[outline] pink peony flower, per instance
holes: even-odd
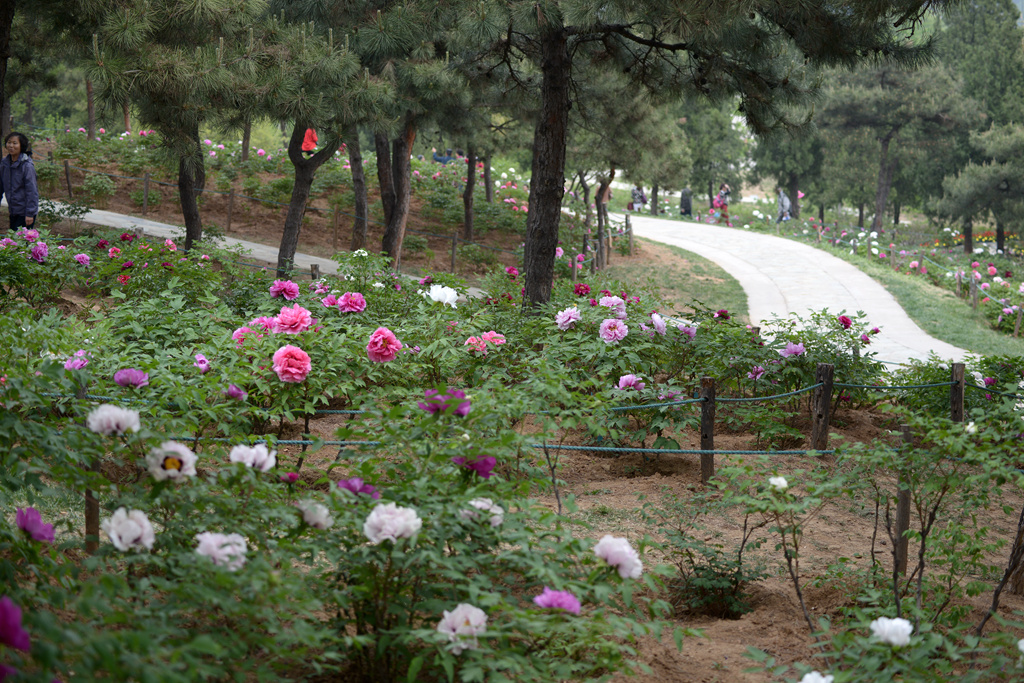
[[[260,316],[249,322],[248,325],[254,328],[262,328],[263,331],[272,331],[276,323],[276,317]]]
[[[276,318],[272,331],[276,333],[293,334],[298,334],[305,331],[311,327],[313,322],[310,312],[299,304],[294,304],[292,308],[282,307],[280,313]]]
[[[533,602],[539,607],[545,609],[557,609],[565,611],[575,615],[579,614],[581,610],[581,605],[578,599],[569,591],[556,591],[544,586],[542,594],[533,598]]]
[[[375,362],[389,362],[395,359],[402,347],[401,343],[393,332],[385,327],[378,327],[372,334],[366,348],[369,359]]]
[[[244,401],[247,399],[247,392],[243,389],[232,383],[228,387],[224,392],[225,395],[235,400]]]
[[[346,490],[357,496],[363,494],[367,495],[372,499],[380,499],[381,495],[372,485],[365,483],[363,479],[358,477],[354,477],[346,480],[338,480],[337,487],[341,490]]]
[[[869,344],[870,342],[870,337],[866,334],[862,334],[860,338],[863,343],[865,344]]]
[[[470,350],[481,353],[483,355],[487,355],[487,343],[482,339],[475,336],[471,336],[464,341],[464,346],[470,346]]]
[[[561,259],[564,254],[564,250],[560,247],[556,247],[555,253],[556,259]]]
[[[765,368],[761,366],[756,366],[756,364],[748,374],[748,378],[755,381],[761,378],[765,372]]]
[[[616,343],[626,337],[628,333],[628,326],[619,320],[614,318],[604,319],[599,328],[599,336],[606,343]]]
[[[283,296],[285,299],[290,301],[296,299],[300,293],[299,286],[295,283],[289,280],[275,280],[269,288],[270,295],[275,298]]]
[[[840,315],[837,319],[843,328],[844,329],[849,329],[853,325],[852,321],[849,317],[844,315]]]
[[[723,320],[729,320],[731,316],[727,310],[728,309],[720,309],[714,313],[713,317]]]
[[[574,294],[578,296],[585,296],[589,294],[591,290],[590,286],[584,283],[577,283],[574,288]]]
[[[12,648],[26,652],[30,651],[30,636],[22,627],[22,611],[8,596],[2,596],[0,600],[0,642]],[[4,669],[0,667],[0,673],[4,673]]]
[[[206,374],[210,369],[210,365],[208,359],[202,354],[195,354],[195,361],[196,361],[193,365],[198,368],[201,374]]]
[[[994,266],[989,266],[988,268],[988,272],[989,276],[995,276],[998,272],[997,268]]]
[[[575,323],[581,319],[581,314],[577,307],[574,306],[558,312],[555,317],[555,321],[558,329],[565,331],[574,327]]]
[[[66,370],[79,370],[84,368],[89,362],[89,353],[83,349],[80,349],[67,359],[64,365]]]
[[[676,328],[682,333],[689,337],[691,340],[695,338],[698,329],[694,326],[687,326],[680,324]]]
[[[518,277],[519,273],[518,269],[513,266],[509,266],[505,268],[505,272],[508,274],[510,278],[514,280]]]
[[[140,370],[132,368],[117,370],[113,377],[114,382],[120,386],[125,387],[136,388],[148,386],[148,374]]]
[[[264,335],[259,335],[247,326],[243,326],[238,328],[232,333],[232,337],[236,342],[238,346],[242,346],[245,341],[246,335],[252,335],[256,337],[261,337]]]
[[[627,318],[626,305],[625,301],[621,298],[616,296],[604,296],[599,300],[599,305],[611,309],[617,319],[623,320]]]
[[[169,239],[165,239],[164,246],[170,251],[176,251],[177,247],[172,239],[168,238]]]
[[[330,308],[334,308],[338,306],[339,301],[337,297],[333,294],[329,294],[320,300],[323,307]]]
[[[505,336],[492,330],[484,333],[481,335],[481,339],[485,342],[493,344],[496,346],[503,344],[506,342]]]
[[[111,247],[108,251],[108,257],[112,259],[119,255],[121,253],[121,249],[117,247]]]
[[[363,295],[357,292],[347,292],[342,295],[338,301],[338,308],[341,312],[354,313],[365,311],[367,303]]]
[[[446,413],[450,408],[453,415],[464,417],[470,412],[471,402],[462,390],[449,388],[445,393],[435,389],[424,390],[424,401],[417,403],[418,407],[431,414]]]
[[[33,246],[30,253],[32,259],[41,264],[44,263],[48,255],[48,246],[43,242],[36,242]]]
[[[917,269],[919,265],[919,261],[912,261],[907,265],[912,269]]]
[[[804,344],[800,343],[787,342],[786,348],[779,352],[783,357],[789,357],[802,355],[805,351]]]
[[[274,352],[272,368],[281,382],[300,383],[305,380],[311,370],[311,361],[309,355],[300,348],[292,345],[285,345]]]
[[[16,525],[20,529],[29,537],[33,540],[48,543],[53,543],[55,535],[53,525],[44,523],[38,510],[32,507],[28,507],[24,509],[16,508]]]
[[[645,383],[639,380],[641,378],[633,374],[625,374],[620,377],[617,388],[621,390],[633,389],[639,391],[645,389]]]

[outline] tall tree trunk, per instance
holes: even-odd
[[[965,255],[973,253],[973,221],[969,218],[965,218],[963,221],[962,230],[964,239],[963,246]]]
[[[411,196],[411,166],[409,156],[417,134],[415,120],[411,112],[406,112],[403,134],[392,141],[392,181],[394,193],[394,203],[391,214],[388,220],[382,242],[382,252],[392,257],[393,269],[398,272],[401,262],[401,250],[408,218]]]
[[[892,131],[880,140],[879,172],[875,200],[875,213],[871,227],[872,231],[882,231],[885,208],[891,188],[893,175],[895,167],[895,160],[889,160],[889,144],[896,131]]]
[[[824,225],[825,212],[825,208],[823,203],[818,205],[818,218],[820,224]]]
[[[122,106],[124,128],[124,132],[131,133],[130,108],[129,104],[126,100]]]
[[[651,206],[651,215],[656,216],[659,214],[659,200],[658,196],[659,188],[657,184],[652,185]]]
[[[898,229],[900,218],[901,206],[898,199],[893,201],[893,223],[894,229]]]
[[[581,170],[577,173],[583,193],[583,199],[585,207],[585,219],[584,224],[587,228],[592,224],[592,215],[590,199],[590,187],[585,178],[585,172]]]
[[[6,107],[9,112],[9,102],[7,101],[5,84],[9,58],[11,54],[10,50],[11,32],[17,1],[13,0],[2,0],[0,4],[0,112]],[[5,117],[0,124],[4,138],[9,132],[9,117]]]
[[[383,134],[375,133],[374,137],[378,182],[384,217],[385,226],[389,223],[395,203],[395,195],[393,175],[391,160],[391,147],[389,139]]]
[[[1004,249],[1005,234],[1004,227],[1004,223],[998,214],[995,218],[996,224],[996,242],[997,252],[1003,253]]]
[[[368,206],[367,189],[358,129],[353,128],[346,137],[346,142],[352,177],[352,186],[355,198],[355,219],[353,224],[351,242],[351,250],[364,249],[367,241],[368,223]]]
[[[541,105],[534,136],[529,205],[524,252],[525,286],[524,309],[549,301],[552,291],[555,250],[557,246],[562,200],[564,192],[564,173],[566,149],[566,136],[570,103],[569,93],[571,62],[567,47],[567,38],[564,30],[550,26],[544,29],[540,37],[542,82]]]
[[[246,118],[243,123],[242,136],[242,142],[241,161],[245,162],[248,160],[251,143],[251,138],[252,122],[250,118]]]
[[[791,204],[790,215],[793,220],[799,219],[800,215],[799,180],[798,174],[789,174],[788,190]]]
[[[608,223],[607,206],[611,180],[603,177],[599,177],[598,182],[598,188],[596,192],[596,218],[595,235],[603,236],[604,232],[604,226]],[[599,252],[595,252],[594,257],[596,259]],[[601,265],[599,260],[598,265]]]
[[[191,133],[192,143],[192,149],[191,154],[180,156],[179,161],[178,188],[186,234],[184,250],[189,251],[195,243],[201,240],[203,231],[197,198],[204,188],[206,180],[203,154],[200,144],[197,126]]]
[[[87,78],[86,81],[87,108],[87,137],[90,141],[96,139],[96,123],[95,102],[94,98],[93,85],[91,80]]]
[[[486,202],[490,204],[494,203],[494,194],[493,183],[491,175],[491,156],[490,153],[483,157],[484,166],[483,173],[483,181],[485,185],[485,190]]]
[[[0,105],[0,128],[0,139],[6,139],[7,135],[12,131],[12,124],[11,103],[10,98],[4,98],[2,105]]]
[[[464,222],[463,239],[469,241],[474,240],[474,210],[473,206],[474,194],[473,195],[477,177],[476,162],[477,162],[475,145],[471,141],[467,147],[466,159],[467,169],[466,185],[463,193],[464,215]]]
[[[714,200],[715,194],[713,186],[713,182],[709,179],[708,184],[709,212],[714,210]]]
[[[33,109],[34,97],[30,91],[26,88],[25,97],[25,102],[26,108],[24,118],[26,126],[30,128],[34,128],[34,113]]]
[[[292,270],[303,218],[316,172],[325,162],[331,158],[338,145],[338,140],[332,136],[328,137],[325,145],[311,157],[306,158],[301,150],[305,132],[309,126],[306,122],[297,120],[294,125],[288,147],[288,156],[294,167],[294,181],[292,193],[286,216],[278,257],[277,274],[279,278],[287,277]]]
[[[857,225],[860,229],[864,227],[865,217],[865,203],[861,202],[859,205],[858,216],[858,221]]]

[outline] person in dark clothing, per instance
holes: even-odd
[[[445,166],[449,162],[453,160],[452,151],[451,149],[447,149],[444,155],[439,155],[435,147],[432,150],[432,160]]]
[[[692,190],[688,187],[682,190],[680,194],[680,215],[686,217],[692,217]]]
[[[11,230],[33,226],[38,212],[39,196],[35,168],[31,157],[32,153],[30,144],[24,133],[12,132],[5,138],[5,147],[8,153],[0,162],[0,193],[7,199]]]

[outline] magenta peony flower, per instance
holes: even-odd
[[[210,369],[210,365],[208,359],[202,354],[195,354],[195,361],[196,361],[193,365],[198,368],[201,374],[206,374]]]
[[[300,348],[292,345],[287,345],[278,349],[273,356],[273,370],[282,382],[297,383],[303,382],[311,370],[311,361],[309,355]]]
[[[870,343],[870,337],[866,334],[862,334],[860,338],[863,343],[868,344]]]
[[[338,306],[339,301],[337,297],[333,294],[329,294],[320,300],[323,307],[330,308],[334,308]]]
[[[44,263],[48,255],[48,246],[43,242],[36,242],[31,250],[31,258],[41,264]]]
[[[518,269],[513,266],[509,266],[505,268],[505,272],[509,275],[510,278],[514,280],[518,277],[519,273]]]
[[[293,308],[282,307],[279,315],[275,318],[275,322],[272,331],[276,333],[293,334],[298,334],[307,330],[312,326],[313,322],[310,312],[299,304],[294,304]]]
[[[589,294],[591,290],[590,286],[584,283],[577,283],[574,288],[574,294],[578,296],[585,296]]]
[[[364,311],[367,305],[364,296],[360,293],[347,292],[342,295],[338,301],[338,309],[342,312],[354,312],[356,313]]]
[[[80,264],[84,266],[90,266],[90,258],[87,254],[79,253],[74,256],[74,259]]]
[[[578,599],[569,591],[555,591],[545,586],[541,595],[534,597],[533,602],[539,607],[545,609],[558,609],[563,610],[575,615],[579,614],[581,610],[581,605]]]
[[[232,383],[228,387],[224,392],[225,395],[235,400],[244,401],[247,399],[247,392],[243,389]]]
[[[20,529],[33,540],[48,543],[52,543],[55,535],[53,525],[44,523],[40,514],[34,507],[28,507],[24,509],[16,508],[16,525]]]
[[[451,458],[452,463],[463,467],[475,473],[482,478],[487,479],[491,477],[497,462],[495,457],[491,456],[482,456],[474,458],[469,458],[461,456]]]
[[[362,494],[368,496],[372,499],[380,499],[381,495],[372,485],[365,483],[363,479],[358,477],[354,477],[346,480],[338,480],[337,487],[342,490],[348,491],[357,496]]]
[[[987,386],[986,387],[995,385],[997,382],[996,378],[990,377],[985,377],[983,378],[984,386]]]
[[[755,365],[752,369],[747,375],[749,379],[754,380],[758,380],[764,375],[765,371],[764,367]]]
[[[79,370],[84,368],[89,362],[89,354],[84,349],[80,349],[67,359],[64,365],[66,370]]]
[[[731,317],[727,309],[718,309],[713,316],[714,318],[718,318],[722,320],[729,320]]]
[[[853,325],[852,321],[849,317],[844,315],[840,315],[837,319],[843,328],[844,329],[849,329]]]
[[[462,390],[449,388],[445,394],[435,389],[424,390],[425,401],[416,403],[420,408],[432,414],[445,413],[452,409],[452,414],[463,417],[469,414],[471,407],[471,402]]]
[[[265,332],[272,331],[276,323],[276,318],[267,316],[260,316],[249,322],[247,325],[255,329],[260,328]]]
[[[621,376],[618,383],[618,389],[623,390],[631,389],[639,391],[645,389],[645,383],[641,381],[639,377],[633,374],[627,374]]]
[[[395,359],[396,356],[403,346],[394,333],[385,327],[378,327],[372,334],[366,348],[370,360],[376,362],[389,362]]]
[[[299,474],[296,472],[289,472],[280,476],[280,480],[285,483],[289,484],[293,484],[297,482],[299,478]]]
[[[30,651],[30,639],[28,633],[22,628],[22,615],[21,610],[8,596],[3,596],[0,600],[0,642],[12,648],[26,652]]]
[[[39,236],[39,231],[35,229],[26,229],[17,232],[16,236],[20,237],[27,242],[34,242],[38,240]]]
[[[268,290],[273,298],[282,297],[290,301],[296,299],[300,293],[299,286],[295,283],[289,280],[275,280]]]
[[[626,337],[628,333],[628,326],[619,320],[614,318],[604,319],[599,328],[599,337],[607,343],[616,343]]]
[[[556,314],[555,321],[558,329],[565,331],[572,329],[581,318],[580,310],[574,306],[573,307],[564,309]]]
[[[786,348],[779,352],[782,356],[787,357],[798,356],[805,353],[805,346],[801,343],[787,342]]]
[[[124,387],[135,388],[143,387],[148,385],[148,374],[140,370],[132,368],[117,370],[113,377],[114,382],[120,386]]]

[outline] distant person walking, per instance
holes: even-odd
[[[301,147],[301,151],[308,156],[312,156],[315,152],[318,141],[318,137],[315,129],[307,128],[304,137],[303,142]]]
[[[637,213],[641,213],[648,200],[642,188],[635,185],[631,192],[632,205],[630,208]]]
[[[721,223],[723,219],[727,227],[732,227],[729,217],[728,210],[728,205],[731,189],[727,183],[722,183],[718,193],[713,200],[713,207],[721,212],[721,219],[717,222]]]
[[[791,216],[791,203],[790,199],[785,192],[782,187],[779,187],[777,205],[778,211],[777,224],[778,224],[785,220],[790,220]]]
[[[686,217],[692,217],[692,191],[688,186],[680,192],[680,215]]]
[[[11,230],[33,226],[38,213],[39,198],[36,174],[32,157],[32,152],[29,140],[23,133],[13,132],[5,138],[5,147],[8,153],[0,162],[0,193],[7,199]]]

